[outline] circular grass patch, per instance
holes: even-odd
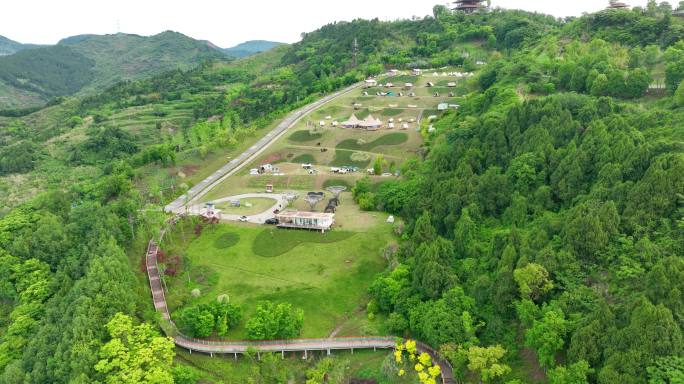
[[[399,145],[404,143],[408,141],[408,135],[403,132],[394,132],[382,136],[368,144],[374,148],[378,146],[391,145]]]
[[[370,161],[371,156],[369,153],[361,152],[355,152],[350,156],[350,160],[356,163],[364,163]]]
[[[356,234],[352,232],[340,231],[333,231],[322,234],[318,232],[269,228],[264,230],[257,235],[252,245],[253,254],[264,257],[276,257],[286,253],[301,244],[310,243],[325,244],[339,242],[348,239]]]
[[[293,133],[288,137],[288,140],[295,142],[306,142],[311,141],[316,139],[320,139],[323,135],[322,133],[313,133],[313,134],[308,130],[301,130]]]
[[[370,156],[367,161],[356,162],[352,160],[352,155],[356,152],[348,150],[339,150],[339,149],[335,151],[335,156],[333,160],[330,164],[332,166],[342,167],[343,166],[354,166],[362,168],[368,166],[370,163]]]
[[[403,132],[395,132],[386,134],[370,142],[364,142],[357,139],[347,139],[342,141],[337,144],[336,149],[342,149],[353,150],[370,151],[379,146],[385,146],[400,145],[408,141],[408,135]]]
[[[234,246],[239,242],[240,236],[236,233],[228,232],[220,235],[214,242],[214,247],[217,249],[226,249]]]
[[[324,189],[329,187],[336,186],[342,186],[347,187],[347,191],[351,191],[352,187],[352,186],[347,180],[341,179],[326,179],[323,184]]]
[[[291,161],[292,163],[303,164],[308,164],[315,163],[316,161],[313,155],[309,154],[301,154],[301,155],[294,157]]]

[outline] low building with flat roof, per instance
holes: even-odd
[[[327,213],[311,212],[290,210],[286,210],[277,214],[278,226],[282,228],[304,229],[315,230],[323,232],[331,229],[334,223],[334,213]]]

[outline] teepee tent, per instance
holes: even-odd
[[[348,121],[342,122],[341,126],[345,128],[355,128],[360,126],[362,122],[362,121],[358,119],[355,115],[356,114],[352,114]]]

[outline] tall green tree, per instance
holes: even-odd
[[[516,269],[514,272],[514,277],[518,285],[521,297],[525,299],[537,300],[550,291],[553,287],[553,283],[550,279],[548,273],[544,267],[535,263],[531,263],[524,267]]]
[[[488,347],[480,347],[474,346],[469,348],[467,353],[468,363],[468,369],[477,374],[481,383],[485,383],[494,381],[511,372],[511,368],[507,365],[501,362],[506,352],[506,350],[500,345]]]
[[[531,328],[526,331],[525,336],[525,345],[532,348],[536,351],[539,362],[542,367],[550,368],[556,365],[556,353],[563,348],[565,341],[564,339],[568,331],[568,323],[562,311],[558,309],[550,309],[545,312],[540,320],[535,320]]]
[[[549,371],[548,374],[550,384],[589,384],[588,375],[592,371],[586,361],[580,361],[568,366],[559,366]]]
[[[133,326],[133,319],[118,312],[106,325],[111,339],[100,348],[99,354],[100,360],[95,366],[95,371],[99,373],[104,382],[112,384],[157,383],[167,383],[172,384],[174,380],[171,372],[171,367],[174,356],[174,343],[170,338],[159,336],[150,325],[145,323]]]

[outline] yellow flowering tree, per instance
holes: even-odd
[[[420,383],[421,384],[437,384],[437,379],[441,374],[441,369],[439,365],[434,365],[431,356],[427,353],[418,353],[417,344],[414,340],[408,340],[407,341],[398,343],[395,347],[394,357],[397,364],[403,365],[417,361],[413,366],[413,371],[415,371]],[[406,376],[406,368],[400,368],[396,375],[401,376]],[[409,359],[404,359],[406,355]]]

